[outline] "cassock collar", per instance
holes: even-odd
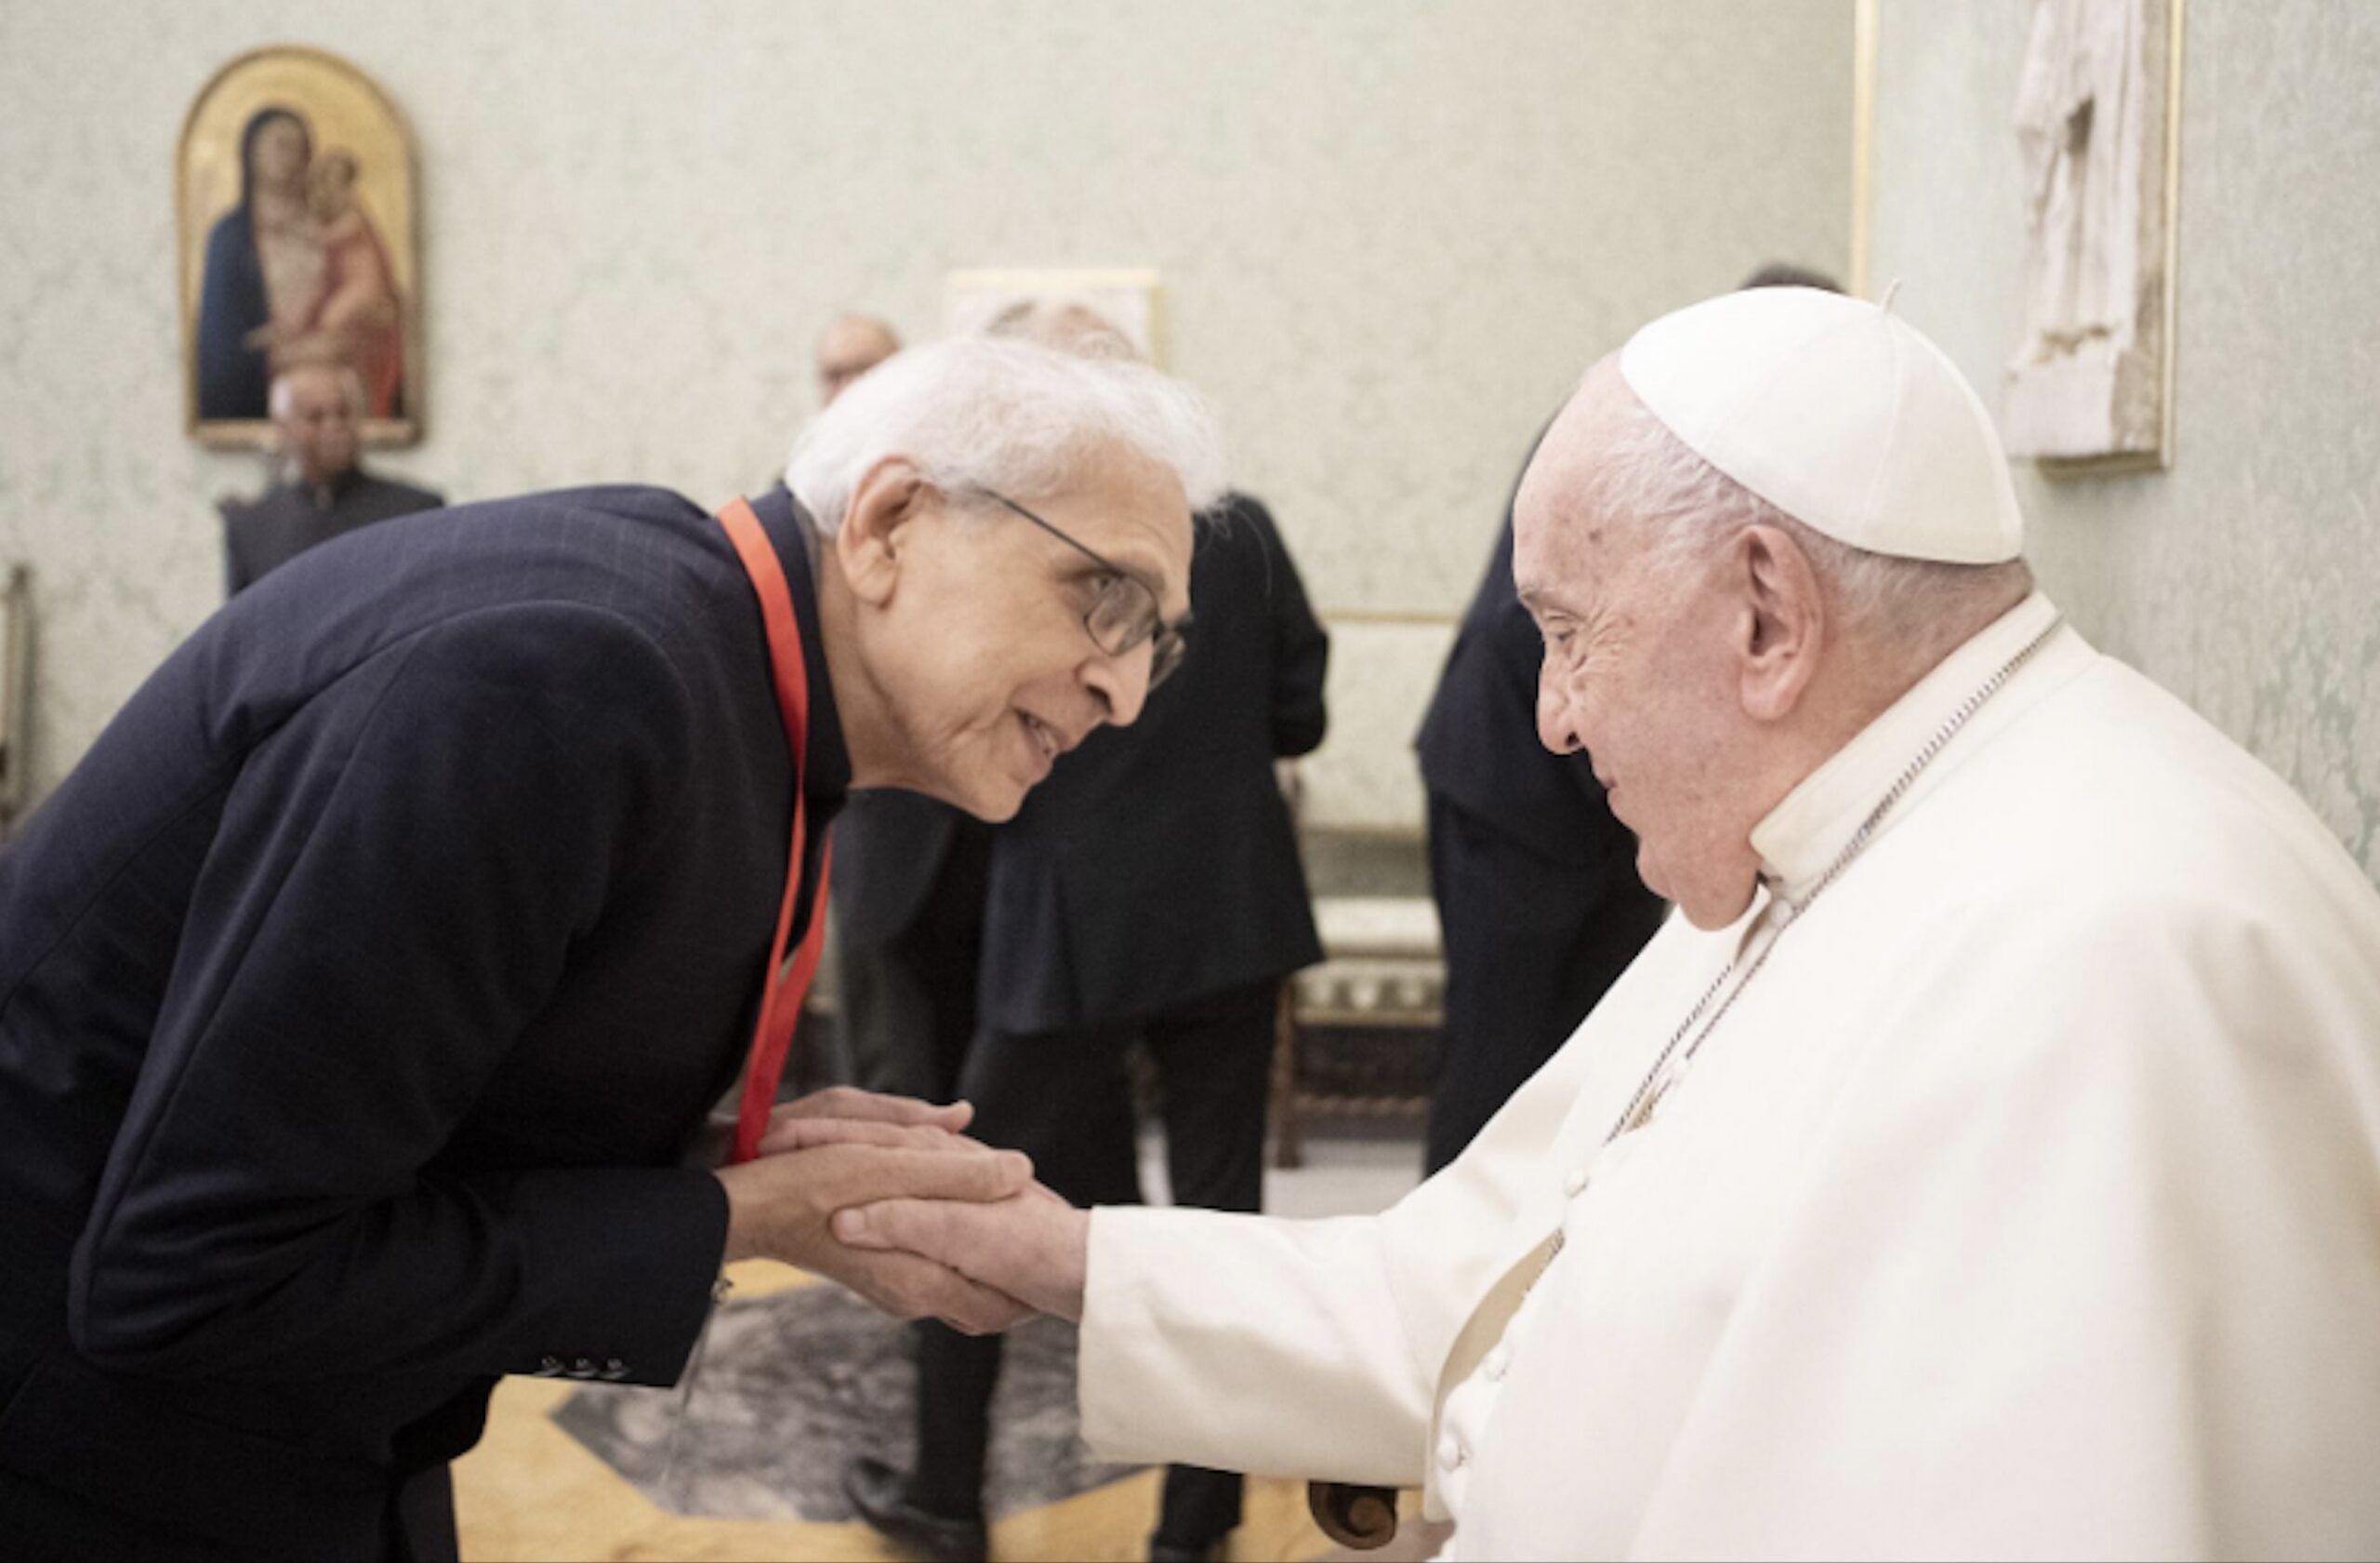
[[[319,510],[329,510],[350,496],[365,480],[360,462],[330,476],[321,484],[309,483],[301,478],[295,480],[292,484],[307,501]]]
[[[836,704],[820,629],[813,550],[819,538],[813,523],[784,484],[749,502],[785,572],[803,650],[809,693],[809,723],[803,791],[814,835],[842,807],[850,788],[852,767]]]
[[[2058,610],[2037,590],[1954,651],[1844,747],[1804,779],[1752,830],[1750,841],[1761,859],[1763,885],[1792,902],[1800,903],[1925,744],[1978,686],[2051,626]],[[1881,829],[1908,815],[1911,801],[1905,801]]]

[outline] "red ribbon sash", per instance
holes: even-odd
[[[789,963],[785,955],[800,886],[806,838],[805,778],[808,701],[806,664],[788,585],[780,563],[749,503],[738,497],[724,508],[717,518],[727,533],[750,580],[763,615],[774,685],[793,764],[794,790],[790,849],[781,907],[763,981],[763,993],[742,1094],[730,1164],[751,1160],[765,1132],[804,999],[817,969],[825,935],[826,879],[831,864],[831,841],[822,850],[821,871],[807,929]]]

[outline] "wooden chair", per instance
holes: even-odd
[[[1444,965],[1435,905],[1420,895],[1318,897],[1314,911],[1326,959],[1284,982],[1277,1015],[1272,1111],[1276,1166],[1300,1166],[1304,1121],[1314,1116],[1419,1119],[1427,1112],[1430,1080],[1427,1046],[1405,1051],[1402,1058],[1366,1061],[1358,1048],[1333,1057],[1329,1070],[1317,1069],[1312,1034],[1318,1030],[1435,1033],[1442,1020]]]

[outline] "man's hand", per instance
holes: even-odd
[[[939,1106],[903,1096],[881,1094],[850,1087],[833,1087],[774,1106],[758,1149],[762,1156],[817,1144],[835,1143],[835,1132],[820,1130],[817,1120],[835,1119],[937,1129],[955,1136],[972,1119],[972,1105],[962,1102]],[[685,1164],[715,1170],[724,1164],[733,1143],[736,1124],[734,1116],[717,1116],[706,1126]]]
[[[971,1114],[965,1105],[943,1107],[852,1091],[832,1091],[776,1109],[756,1160],[715,1172],[729,1194],[730,1213],[726,1262],[759,1256],[774,1258],[842,1283],[885,1311],[903,1318],[935,1317],[968,1333],[986,1333],[1007,1329],[1030,1312],[1016,1302],[912,1253],[854,1251],[835,1240],[827,1226],[838,1209],[889,1199],[984,1201],[1006,1199],[1030,1185],[1030,1162],[1018,1153],[992,1150],[956,1133]]]
[[[801,1125],[814,1126],[823,1120],[865,1121],[935,1130],[956,1136],[972,1119],[972,1106],[963,1101],[940,1106],[909,1097],[874,1093],[853,1087],[840,1086],[819,1091],[774,1107],[759,1146],[761,1156],[821,1142]]]
[[[1012,1197],[994,1202],[961,1202],[902,1197],[842,1211],[833,1220],[832,1233],[850,1248],[911,1254],[934,1263],[1041,1312],[1079,1322],[1083,1308],[1090,1223],[1089,1212],[1076,1209],[1038,1182]]]

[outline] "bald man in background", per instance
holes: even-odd
[[[814,350],[821,406],[830,404],[848,386],[868,371],[901,350],[902,341],[890,324],[876,316],[854,313],[837,317],[822,331]]]

